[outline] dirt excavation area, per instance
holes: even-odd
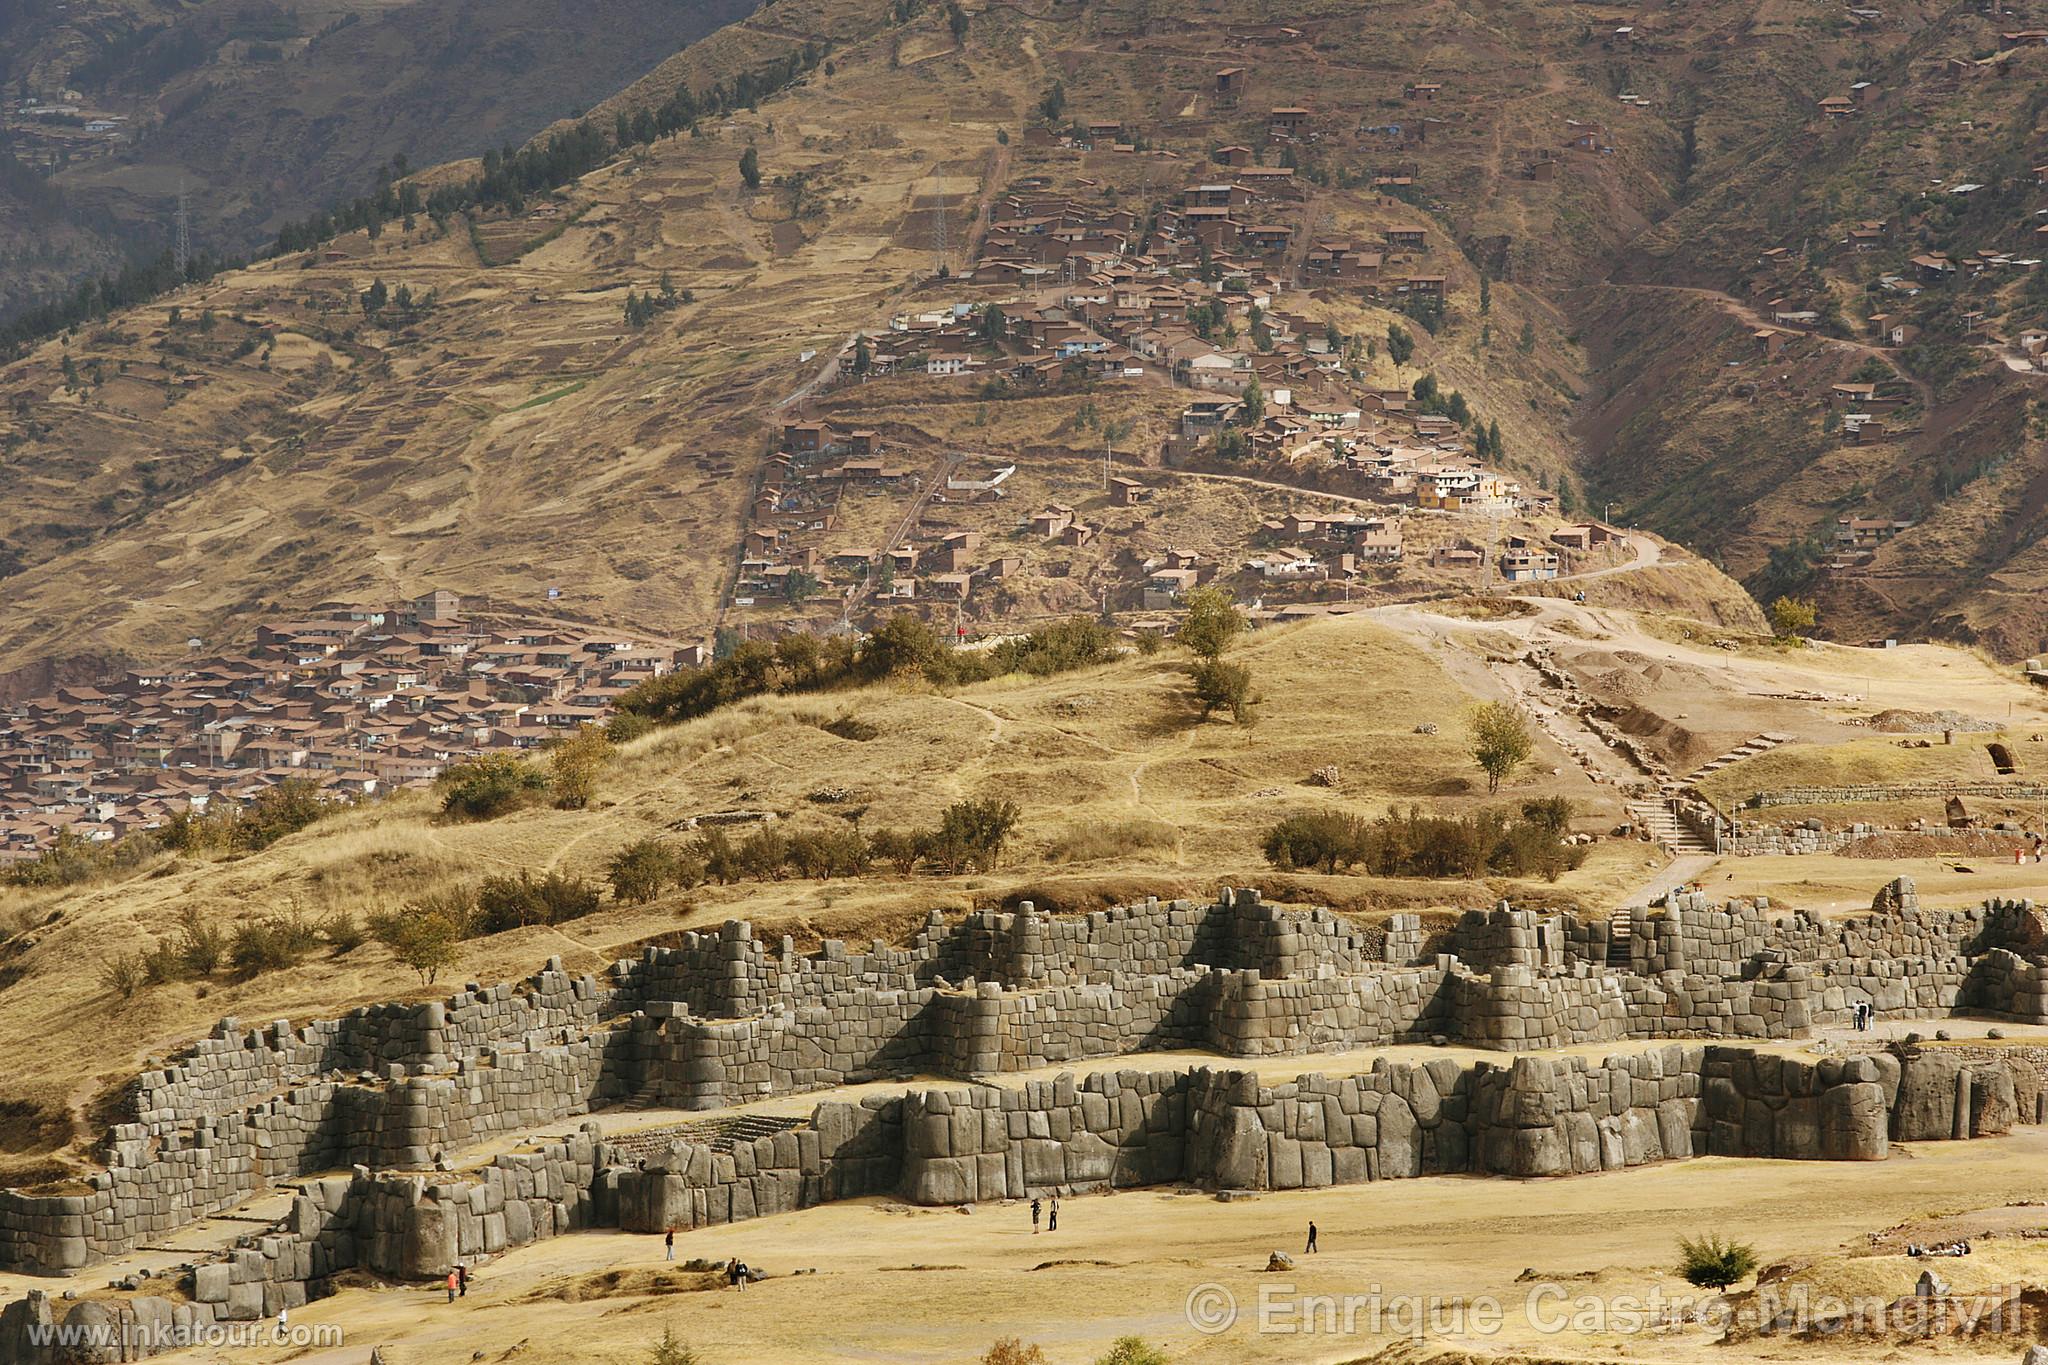
[[[1035,1232],[1025,1204],[925,1210],[873,1198],[680,1235],[673,1267],[658,1238],[597,1231],[552,1239],[480,1266],[467,1297],[450,1306],[440,1290],[361,1285],[293,1313],[293,1323],[337,1326],[345,1345],[285,1350],[262,1346],[182,1358],[360,1365],[377,1346],[386,1365],[449,1365],[476,1360],[643,1362],[667,1328],[711,1365],[972,1361],[1005,1335],[1039,1344],[1054,1365],[1094,1361],[1119,1335],[1139,1334],[1179,1363],[1496,1360],[1633,1362],[1874,1361],[2013,1362],[2040,1335],[2023,1301],[2004,1331],[1914,1343],[1877,1317],[1871,1333],[1760,1336],[1696,1320],[1704,1307],[1754,1317],[1758,1291],[1787,1304],[1892,1303],[1931,1266],[1962,1303],[1998,1286],[2048,1279],[2048,1210],[2042,1198],[2048,1129],[2029,1127],[2001,1139],[1895,1148],[1891,1160],[1867,1164],[1704,1159],[1556,1181],[1428,1178],[1220,1201],[1208,1194],[1141,1191],[1063,1200],[1058,1232]],[[1712,1231],[1753,1243],[1764,1263],[1762,1291],[1741,1287],[1725,1301],[1687,1286],[1673,1271],[1679,1237]],[[768,1276],[742,1292],[684,1263],[735,1257]],[[1970,1257],[1912,1258],[1907,1246],[1968,1238]],[[1319,1252],[1303,1250],[1308,1222],[1318,1224]],[[1289,1253],[1292,1269],[1267,1270],[1272,1251]]]

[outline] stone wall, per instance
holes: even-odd
[[[1839,1160],[1882,1160],[1892,1142],[1981,1137],[2006,1131],[2020,1114],[2013,1068],[2002,1058],[1933,1051],[1810,1060],[1721,1045],[1673,1043],[1598,1060],[1521,1055],[1505,1066],[1440,1058],[1420,1065],[1379,1061],[1366,1073],[1263,1085],[1253,1072],[1219,1069],[1119,1071],[999,1087],[938,1088],[817,1106],[807,1124],[753,1136],[679,1137],[644,1156],[647,1138],[614,1147],[588,1126],[459,1176],[354,1172],[304,1181],[281,1224],[194,1268],[170,1297],[147,1293],[77,1304],[64,1320],[82,1325],[255,1322],[325,1293],[334,1274],[355,1269],[399,1280],[438,1280],[454,1266],[584,1227],[685,1232],[880,1193],[934,1206],[1167,1184],[1241,1190],[1314,1188],[1442,1173],[1542,1177],[1612,1170],[1703,1154]],[[29,1328],[58,1321],[58,1306],[40,1292],[0,1310],[0,1365],[56,1365],[57,1356],[30,1343]]]
[[[1867,1000],[1887,1017],[1932,1017],[1962,1009],[2028,1021],[2048,1021],[2041,918],[2029,904],[1994,901],[1967,911],[1923,911],[1908,882],[1882,889],[1870,915],[1828,922],[1749,899],[1716,906],[1687,893],[1623,924],[1507,907],[1465,914],[1431,958],[1417,917],[1395,915],[1384,932],[1367,932],[1324,910],[1288,910],[1228,888],[1212,905],[1156,901],[1072,918],[980,910],[951,925],[934,915],[904,947],[831,943],[801,955],[787,937],[768,944],[738,921],[616,965],[604,979],[568,976],[555,961],[525,983],[465,990],[443,1001],[367,1007],[328,1022],[247,1029],[228,1019],[207,1039],[140,1076],[128,1096],[132,1117],[109,1131],[106,1169],[61,1193],[0,1192],[0,1266],[55,1272],[79,1269],[233,1204],[266,1183],[357,1165],[430,1172],[443,1151],[630,1099],[708,1110],[774,1095],[917,1074],[978,1078],[1145,1051],[1193,1049],[1246,1058],[1443,1040],[1508,1051],[1649,1038],[1801,1038]]]

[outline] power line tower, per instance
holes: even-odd
[[[190,249],[189,221],[184,184],[181,179],[177,197],[173,253],[175,267],[181,283],[186,276],[191,254]]]

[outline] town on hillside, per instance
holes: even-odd
[[[306,781],[325,799],[346,801],[430,786],[449,763],[483,753],[528,751],[610,717],[614,701],[634,684],[704,660],[703,648],[484,608],[468,613],[456,593],[438,590],[384,608],[336,607],[262,625],[248,650],[132,669],[92,685],[59,685],[49,693],[0,704],[0,865],[39,858],[63,834],[95,844],[162,827],[174,812],[203,813],[216,803],[242,807],[288,778]]]

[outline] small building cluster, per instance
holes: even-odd
[[[610,716],[616,698],[637,683],[701,661],[701,650],[643,643],[621,632],[468,619],[456,594],[439,590],[390,608],[347,607],[261,625],[249,651],[131,670],[93,685],[68,685],[0,707],[0,863],[37,857],[65,830],[93,842],[161,826],[174,811],[204,811],[217,802],[246,803],[284,779],[304,779],[339,801],[429,785],[452,760],[489,752],[528,750]]]

